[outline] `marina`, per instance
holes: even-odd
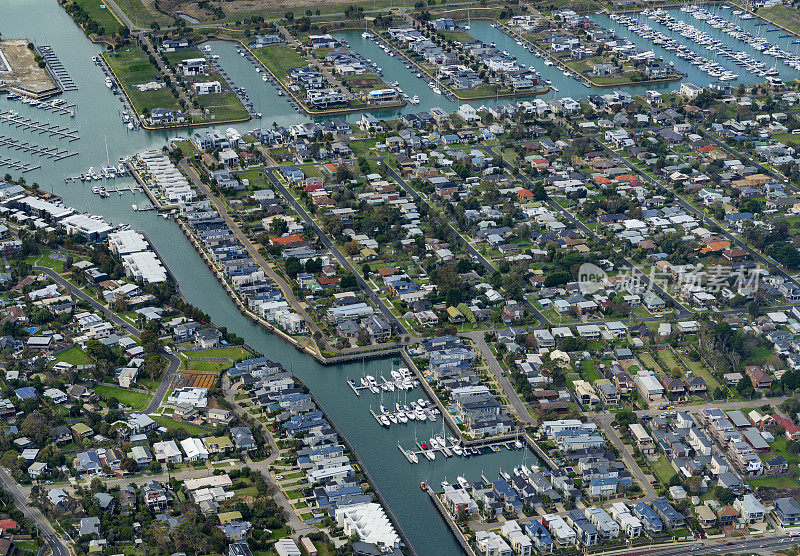
[[[8,168],[19,171],[25,173],[41,168],[41,165],[33,165],[29,163],[21,161],[8,159],[4,158],[0,158],[0,166]]]
[[[222,77],[240,101],[247,111],[251,118],[258,119],[262,117],[261,113],[255,111],[254,104],[251,100],[246,89],[236,84],[218,61],[219,56],[210,54],[210,46],[203,50],[203,51],[210,67]]]
[[[70,152],[66,150],[61,150],[55,147],[47,147],[34,144],[3,135],[0,135],[0,145],[14,150],[31,153],[45,158],[49,158],[55,161],[59,161],[70,157],[77,156],[78,152]]]
[[[46,63],[52,74],[58,83],[62,91],[67,92],[77,91],[79,89],[56,54],[52,46],[48,45],[40,45],[37,49],[41,57]]]
[[[78,176],[91,165],[106,158],[102,142],[78,136],[78,155],[65,160],[58,170],[0,156],[0,164],[21,173],[33,172],[32,178],[53,188],[71,204],[84,208],[90,206],[110,220],[124,220],[147,232],[181,286],[181,295],[208,314],[219,324],[243,337],[248,344],[278,360],[302,378],[358,452],[420,555],[458,554],[461,550],[436,511],[419,489],[420,481],[437,484],[448,476],[478,480],[484,468],[491,477],[496,469],[513,469],[523,458],[520,450],[490,448],[471,458],[439,457],[434,460],[418,456],[413,427],[376,427],[368,406],[376,404],[373,396],[352,396],[346,378],[369,374],[378,378],[389,366],[389,359],[324,367],[295,351],[241,315],[197,253],[171,221],[159,218],[145,202],[136,206],[113,195],[98,204],[90,187],[74,187],[80,178],[62,184],[65,175]],[[159,148],[175,135],[171,132],[129,134],[118,122],[118,100],[106,86],[101,71],[79,72],[80,64],[100,52],[101,47],[90,43],[51,0],[33,0],[29,5],[0,0],[0,5],[10,14],[0,26],[3,33],[12,33],[18,25],[31,34],[42,28],[64,58],[64,65],[71,70],[83,94],[80,99],[75,93],[65,95],[67,102],[84,104],[74,117],[80,128],[108,132],[109,149],[114,159],[147,148]],[[233,43],[219,45],[220,61],[236,83],[252,93],[255,110],[263,113],[267,124],[291,125],[311,119],[300,115],[271,87],[265,87],[262,77],[234,52]],[[453,112],[458,104],[434,93],[422,78],[418,78],[397,59],[376,48],[374,43],[360,36],[361,31],[342,32],[355,47],[374,49],[367,56],[380,65],[388,82],[396,81],[407,94],[417,97],[420,104],[376,113],[379,119],[438,106]],[[591,91],[529,54],[530,63],[520,52],[519,59],[538,66],[544,78],[551,79],[563,96],[585,97]],[[436,423],[415,421],[420,439],[438,435]],[[395,448],[415,454],[418,465],[402,465]],[[43,23],[29,12],[41,9],[54,12],[52,20]],[[471,21],[473,35],[489,29],[489,22]],[[701,86],[700,73],[695,66],[686,69],[690,80]],[[679,83],[646,87],[667,90],[678,88]],[[54,118],[63,116],[47,110],[40,119]],[[624,88],[633,94],[645,91],[645,87]],[[776,33],[770,33],[775,41],[790,42]],[[742,73],[740,79],[757,80],[753,75]],[[0,98],[3,107],[14,106],[6,99]],[[361,115],[348,115],[346,119],[352,123]],[[131,187],[118,177],[119,188]],[[34,111],[34,107],[20,106],[20,110]],[[35,134],[36,128],[20,128]],[[474,102],[477,107],[492,101]],[[245,131],[253,124],[238,126]],[[785,76],[788,68],[778,67]],[[359,383],[358,393],[365,392]],[[106,182],[106,191],[113,192]]]
[[[80,139],[77,129],[72,129],[59,125],[39,121],[23,116],[12,110],[0,112],[0,123],[4,122],[10,126],[18,128],[35,133],[61,139],[66,139],[70,142],[75,141]]]

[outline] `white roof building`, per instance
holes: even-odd
[[[184,387],[180,388],[176,388],[167,399],[168,404],[176,405],[181,403],[189,405],[196,408],[206,408],[208,403],[208,389],[204,388]]]
[[[186,455],[186,461],[195,461],[208,458],[209,454],[201,440],[196,438],[188,438],[181,441],[181,447]]]
[[[375,545],[380,549],[386,549],[399,548],[400,538],[380,505],[376,503],[363,503],[336,509],[335,516],[338,526],[344,529],[344,533],[348,536],[357,535],[360,540]]]
[[[177,445],[174,440],[168,440],[166,441],[157,442],[153,444],[154,455],[157,461],[164,463],[180,463],[182,460],[182,455]]]

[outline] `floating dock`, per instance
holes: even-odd
[[[49,158],[55,161],[59,161],[77,155],[77,152],[70,152],[66,150],[62,150],[55,147],[47,147],[34,144],[9,137],[4,135],[0,135],[0,146],[4,146],[10,149],[21,151],[37,155],[44,158]]]
[[[8,159],[0,158],[0,167],[7,167],[26,173],[40,168],[40,165],[32,165],[25,162]]]
[[[50,45],[40,45],[37,49],[39,53],[46,63],[52,74],[62,90],[66,92],[77,91],[78,88]]]
[[[11,126],[42,135],[46,135],[62,139],[66,139],[70,142],[81,139],[77,129],[70,129],[66,127],[42,122],[20,115],[13,111],[4,111],[0,113],[0,122],[4,122]]]

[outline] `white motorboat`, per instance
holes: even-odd
[[[380,423],[382,426],[389,427],[390,423],[389,418],[385,415],[380,415],[379,418]]]

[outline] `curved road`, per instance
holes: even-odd
[[[16,482],[9,474],[5,468],[0,468],[0,481],[6,489],[11,494],[15,504],[24,515],[35,523],[40,534],[47,544],[52,552],[52,556],[70,556],[70,550],[58,536],[49,521],[38,509],[31,506],[28,502],[27,497],[20,489]]]
[[[56,271],[48,267],[34,266],[33,270],[45,274],[59,284],[69,289],[74,296],[88,303],[94,308],[102,313],[105,317],[137,338],[141,336],[138,328],[122,318],[106,306],[100,303],[95,299],[57,273]],[[168,367],[162,378],[158,387],[145,411],[147,413],[152,413],[156,411],[172,383],[175,374],[180,366],[180,358],[171,352],[162,348],[159,353],[169,361]]]

